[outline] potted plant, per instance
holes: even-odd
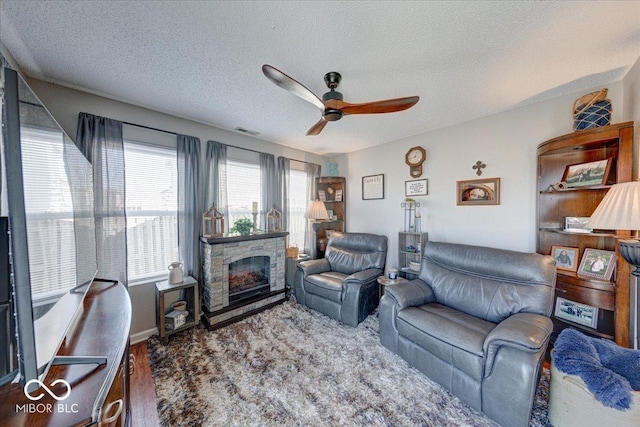
[[[238,233],[242,236],[249,235],[253,226],[253,221],[245,216],[234,221],[233,227],[229,231],[232,233]]]

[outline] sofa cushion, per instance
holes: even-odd
[[[482,380],[483,366],[483,344],[487,335],[496,325],[491,323],[437,303],[433,303],[415,307],[406,308],[400,311],[397,318],[397,327],[399,335],[411,340],[420,346],[478,381]]]
[[[423,256],[423,261],[419,277],[432,288],[437,302],[494,323],[498,323],[515,313],[522,312],[536,313],[549,316],[552,308],[556,275],[553,257],[496,249],[436,242],[427,242]]]
[[[387,237],[365,233],[348,233],[334,232],[330,237],[325,255],[331,266],[331,270],[349,274],[368,269],[375,268],[383,270],[385,265],[387,246]]]
[[[342,301],[343,281],[347,276],[346,274],[334,271],[326,272],[309,276],[305,280],[305,291],[338,303]]]

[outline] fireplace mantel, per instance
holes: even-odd
[[[201,242],[203,265],[203,284],[202,301],[203,322],[211,329],[217,328],[284,301],[286,297],[285,282],[285,239],[289,232],[275,232],[254,234],[246,236],[238,236],[207,238],[201,237]],[[268,274],[269,282],[268,287],[264,292],[240,301],[230,298],[229,285],[229,264],[252,257],[268,257]]]
[[[290,233],[287,232],[272,232],[268,233],[260,233],[243,236],[232,236],[218,237],[208,238],[202,237],[200,238],[201,242],[210,244],[211,245],[216,244],[220,244],[237,242],[254,240],[258,240],[270,238],[285,237]]]

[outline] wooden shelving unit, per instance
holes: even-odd
[[[318,177],[316,180],[316,198],[320,200],[320,191],[324,192],[325,198],[324,202],[327,210],[331,210],[336,217],[336,220],[329,220],[322,223],[317,235],[318,240],[327,238],[326,230],[333,230],[342,232],[346,232],[346,179],[343,177]],[[324,252],[318,246],[318,258],[324,257]],[[336,195],[338,191],[342,192],[341,200],[336,200]]]
[[[583,278],[572,272],[559,270],[555,296],[598,308],[597,330],[554,316],[554,339],[561,330],[568,326],[574,327],[594,336],[608,338],[625,347],[629,347],[629,267],[618,252],[617,238],[625,238],[630,234],[625,231],[612,232],[595,230],[591,233],[564,232],[564,218],[569,217],[589,217],[614,183],[632,181],[632,171],[633,121],[583,131],[579,131],[549,140],[538,145],[537,253],[550,254],[552,246],[579,247],[578,263],[587,248],[617,251],[616,270],[611,282]],[[601,160],[612,158],[612,164],[607,181],[602,185],[597,185],[549,191],[549,187],[562,180],[566,166]]]

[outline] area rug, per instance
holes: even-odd
[[[292,301],[278,306],[216,331],[209,331],[201,326],[170,337],[166,345],[154,336],[148,342],[151,367],[158,398],[158,413],[163,426],[476,426],[494,426],[498,425],[479,412],[472,409],[382,346],[379,341],[377,316],[372,314],[356,328],[348,327]],[[536,399],[530,426],[548,426],[547,409],[549,372],[545,369]]]

